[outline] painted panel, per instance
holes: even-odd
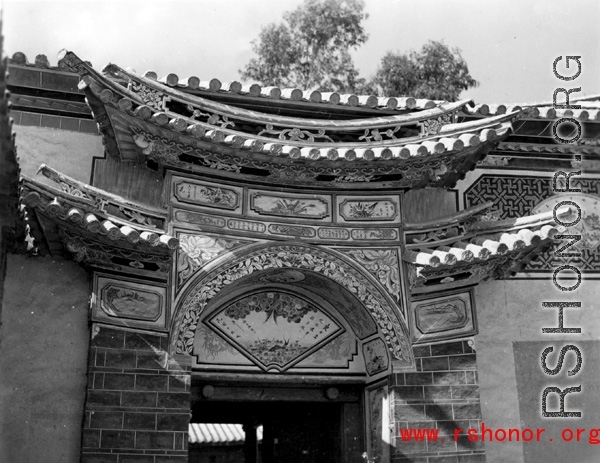
[[[226,224],[225,219],[218,217],[214,217],[194,212],[180,210],[176,210],[174,214],[175,222],[179,222],[188,224],[201,225],[206,225],[220,228],[224,228]]]
[[[101,291],[100,304],[103,311],[109,315],[114,317],[127,318],[142,320],[156,321],[162,312],[163,301],[161,295],[157,292],[149,290],[144,290],[136,289],[119,284],[111,284],[106,285]]]
[[[476,334],[477,330],[475,315],[470,292],[462,293],[413,302],[411,308],[412,335],[414,342],[422,342],[438,340],[444,340]]]
[[[348,240],[350,237],[350,233],[347,229],[339,228],[318,228],[318,234],[319,238],[323,239],[340,240]]]
[[[235,210],[240,209],[242,192],[240,188],[226,188],[216,184],[212,184],[175,178],[173,181],[173,195],[178,202],[188,204],[228,210]]]
[[[342,332],[343,328],[331,317],[323,311],[300,297],[281,292],[269,291],[246,296],[221,309],[204,321],[257,365],[265,370],[284,371],[310,354]]]
[[[95,302],[92,306],[92,319],[98,321],[121,326],[131,326],[152,329],[164,329],[166,317],[166,288],[147,284],[122,277],[117,278],[95,275]]]
[[[379,339],[375,339],[368,342],[363,345],[363,352],[367,373],[372,376],[387,370],[389,365],[389,359],[386,346],[383,340]]]
[[[310,238],[315,236],[315,230],[311,228],[299,226],[289,225],[271,224],[268,228],[271,233],[279,235],[289,235],[293,236]]]
[[[358,199],[352,199],[339,197],[337,201],[341,201],[339,205],[339,214],[344,220],[353,222],[358,221],[392,221],[398,218],[399,208],[397,200],[389,197],[380,198]]]
[[[301,218],[310,219],[323,219],[330,216],[330,200],[327,196],[295,197],[278,195],[274,195],[258,192],[252,192],[250,198],[250,209],[260,215]]]
[[[263,224],[258,222],[254,222],[243,220],[230,219],[227,223],[228,228],[235,230],[247,231],[260,233],[264,233],[266,230],[266,226]]]
[[[393,228],[365,228],[361,229],[352,229],[351,235],[354,240],[398,240],[398,235],[397,230]]]

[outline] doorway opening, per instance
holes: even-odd
[[[236,429],[243,431],[243,441],[238,438],[237,447],[223,445],[219,446],[207,442],[203,445],[191,444],[189,450],[189,461],[196,463],[320,463],[324,462],[337,463],[359,461],[363,446],[362,388],[358,386],[319,387],[314,385],[287,386],[275,386],[205,385],[193,387],[192,415],[191,426],[214,427],[237,423]]]

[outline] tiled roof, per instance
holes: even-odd
[[[245,433],[241,424],[204,423],[190,423],[189,428],[189,444],[242,444],[245,440]],[[263,426],[257,427],[257,440],[262,442],[263,434]]]
[[[65,176],[61,176],[61,182],[62,191],[42,184],[26,177],[21,180],[21,198],[29,214],[33,211],[41,213],[50,220],[63,224],[85,236],[105,238],[113,242],[121,242],[126,243],[136,249],[144,249],[163,248],[168,251],[178,248],[178,240],[150,223],[147,219],[146,208],[141,206],[139,212],[132,208],[131,202],[108,193],[101,195],[90,196],[88,192],[94,187],[90,187],[86,190],[72,187],[78,182]],[[110,207],[110,203],[118,205],[122,205],[121,209]],[[48,173],[48,168],[44,166],[42,171]],[[156,218],[159,214],[155,213],[152,217]],[[70,183],[64,182],[65,177]],[[116,216],[117,211],[122,217]]]
[[[332,105],[341,105],[353,107],[383,108],[393,110],[418,109],[429,109],[439,106],[442,102],[429,99],[421,99],[410,97],[380,97],[373,95],[346,94],[342,93],[313,91],[296,88],[284,88],[273,86],[261,86],[255,83],[251,84],[243,84],[237,81],[232,81],[223,83],[215,78],[208,80],[201,80],[197,77],[193,76],[186,79],[180,79],[177,75],[172,73],[160,79],[155,71],[148,71],[143,74],[145,78],[163,83],[168,86],[186,91],[202,90],[213,92],[220,92],[266,98],[274,100],[283,100],[302,101]]]
[[[465,279],[470,279],[472,283],[494,276],[506,276],[514,273],[529,259],[545,247],[550,245],[552,240],[559,230],[555,223],[554,211],[515,219],[495,221],[491,212],[485,213],[493,204],[488,203],[461,212],[453,216],[422,224],[407,224],[405,233],[406,251],[403,259],[411,266],[411,288],[418,291],[420,287],[453,284],[458,276],[466,283]],[[573,215],[574,210],[567,205],[556,210],[556,218],[565,219]]]
[[[367,177],[385,181],[384,176],[395,175],[395,186],[402,188],[430,185],[450,186],[476,163],[480,158],[509,132],[512,121],[520,116],[520,111],[458,124],[454,120],[456,113],[466,102],[448,103],[413,113],[340,120],[292,117],[260,112],[209,100],[200,96],[187,94],[176,89],[134,74],[110,64],[106,69],[111,78],[100,74],[69,52],[63,59],[73,68],[83,75],[81,83],[105,139],[109,154],[121,160],[142,161],[145,156],[157,163],[194,170],[194,163],[231,172],[239,172],[243,166],[262,170],[260,175],[269,176],[269,180],[287,182],[297,177],[305,181],[321,176],[317,183],[363,181]],[[292,167],[294,172],[282,172]]]
[[[347,94],[334,92],[309,91],[297,88],[284,88],[273,86],[264,86],[254,83],[246,84],[236,81],[221,82],[218,78],[211,78],[203,80],[195,76],[182,79],[176,74],[170,73],[160,79],[155,71],[146,71],[143,77],[156,81],[185,92],[198,93],[208,92],[261,98],[271,100],[319,103],[326,105],[354,107],[362,107],[371,109],[402,110],[411,110],[430,109],[440,105],[441,101],[408,97],[380,97],[373,95]],[[21,52],[15,52],[11,60],[12,64],[45,69],[65,71],[70,70],[64,58],[59,59],[56,66],[52,66],[46,55],[40,54],[35,57],[34,63],[29,63],[27,56]]]
[[[526,110],[526,116],[533,119],[575,118],[581,121],[600,121],[600,106],[597,101],[571,101],[571,105],[580,105],[581,109],[555,109],[552,104],[545,103],[539,104],[532,104],[510,105],[497,104],[491,105],[485,104],[465,105],[463,111],[467,114],[472,115],[491,116],[504,114],[511,111]]]

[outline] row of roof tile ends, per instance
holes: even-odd
[[[251,84],[243,84],[237,81],[222,82],[215,78],[204,80],[194,76],[182,80],[173,72],[160,79],[155,71],[146,71],[144,77],[161,82],[171,87],[192,91],[204,91],[217,92],[302,102],[321,103],[354,107],[363,107],[372,109],[403,110],[417,110],[430,109],[441,105],[444,101],[406,97],[386,97],[370,95],[342,94],[335,92],[325,92],[305,90],[297,88],[281,88],[274,86],[261,86],[255,83]],[[529,117],[539,118],[574,117],[581,121],[590,120],[600,120],[600,107],[597,101],[586,101],[590,99],[596,99],[600,96],[592,96],[578,102],[580,109],[555,109],[549,104],[524,104],[520,105],[488,104],[467,105],[462,109],[469,115],[491,116],[504,114],[529,107]],[[58,61],[57,66],[51,66],[47,56],[42,54],[37,55],[33,64],[29,63],[25,54],[21,52],[15,52],[9,62],[13,65],[26,66],[65,72],[71,72],[63,58]]]

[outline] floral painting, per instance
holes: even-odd
[[[395,297],[396,301],[400,301],[400,284],[399,261],[398,255],[396,250],[388,249],[365,249],[345,250],[341,248],[339,249],[349,255],[359,263],[378,279],[383,286],[387,289],[389,293]]]
[[[251,209],[261,215],[268,215],[288,217],[310,218],[321,219],[329,216],[329,199],[325,197],[284,197],[254,192],[251,196]]]
[[[343,332],[342,327],[329,315],[309,302],[295,295],[277,291],[267,291],[245,296],[228,305],[204,321],[207,324],[262,369],[282,371],[292,366]]]
[[[178,252],[177,270],[178,274],[178,284],[179,286],[189,279],[194,272],[218,257],[226,253],[247,243],[249,241],[234,239],[219,238],[211,236],[181,233],[177,235],[180,242],[180,248]]]

